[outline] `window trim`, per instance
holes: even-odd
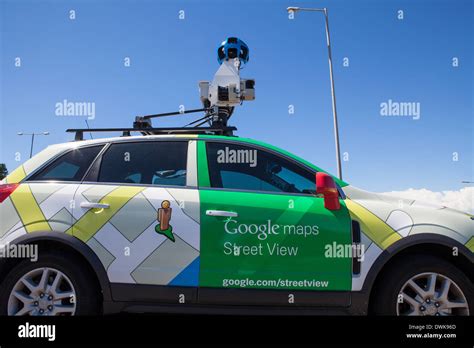
[[[86,181],[82,181],[84,182],[80,182],[80,184],[91,185],[113,186],[123,186],[144,187],[149,188],[182,189],[198,189],[197,187],[193,186],[189,186],[167,185],[160,185],[136,183],[131,183],[109,182],[102,182]]]
[[[262,150],[274,155],[278,157],[286,160],[305,170],[312,172],[316,175],[317,171],[307,165],[298,161],[287,155],[281,153],[277,151],[266,147],[261,145],[249,143],[231,139],[200,139],[205,143],[204,145],[206,156],[205,160],[208,168],[207,175],[210,184],[210,180],[209,165],[208,163],[209,159],[207,149],[207,143],[223,143],[234,144],[242,146],[246,146],[258,150]],[[295,193],[271,191],[257,190],[231,189],[232,188],[221,188],[206,186],[198,186],[199,190],[200,189],[236,192],[244,192],[251,193],[270,194],[300,196],[319,198],[317,195],[305,193]],[[346,197],[341,187],[335,182],[339,194],[339,198],[344,200]],[[316,188],[316,178],[314,183]]]
[[[197,140],[190,139],[188,142],[186,169],[187,173],[186,178],[186,186],[191,187],[198,188],[198,175],[197,168],[198,164],[197,147]]]
[[[83,182],[91,175],[92,170],[94,170],[96,166],[99,166],[99,169],[102,161],[102,159],[103,155],[111,145],[111,143],[106,143],[104,147],[102,149],[98,154],[97,156],[93,161],[87,170],[81,181],[82,182]],[[95,172],[95,178],[97,182],[98,171],[96,174]]]

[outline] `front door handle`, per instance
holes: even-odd
[[[215,210],[207,210],[206,213],[206,215],[211,216],[230,217],[238,217],[238,213],[229,211]]]
[[[80,205],[81,208],[88,209],[106,209],[110,207],[110,205],[105,203],[96,203],[86,202],[82,202]]]

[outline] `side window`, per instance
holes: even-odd
[[[315,173],[304,168],[284,158],[269,152],[255,148],[228,143],[207,142],[206,146],[211,187],[218,188],[294,193],[315,194]]]
[[[29,180],[42,181],[81,181],[84,175],[104,145],[96,146],[74,149],[65,154],[46,167],[29,179]]]
[[[188,143],[184,141],[178,141],[172,142],[158,141],[154,142],[120,143],[112,144],[102,157],[101,166],[98,178],[98,182],[120,183],[143,184],[175,186],[186,186],[186,180],[187,148]]]

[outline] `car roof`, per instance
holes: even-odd
[[[103,144],[107,143],[126,142],[147,141],[169,139],[204,139],[227,140],[248,143],[258,143],[254,140],[249,138],[244,138],[233,136],[216,135],[188,134],[171,134],[167,135],[149,135],[127,136],[122,136],[102,138],[85,140],[77,140],[69,142],[55,144],[49,146],[55,147],[59,147],[72,148]],[[269,144],[265,144],[261,143],[261,145],[270,146]]]
[[[170,134],[172,135],[150,135],[128,136],[122,136],[102,138],[85,140],[77,140],[65,143],[53,145],[51,146],[61,145],[65,145],[71,148],[91,145],[108,143],[113,142],[141,141],[142,140],[144,141],[158,139],[186,138],[192,139],[198,137],[195,135],[176,135]]]

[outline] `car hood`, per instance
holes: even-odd
[[[470,214],[443,206],[413,199],[401,198],[386,194],[376,193],[365,191],[352,186],[347,186],[342,189],[347,197],[354,203],[363,207],[383,221],[403,237],[418,233],[438,233],[457,240],[463,244],[473,237],[474,227],[474,216]],[[348,205],[349,210],[352,208]]]

